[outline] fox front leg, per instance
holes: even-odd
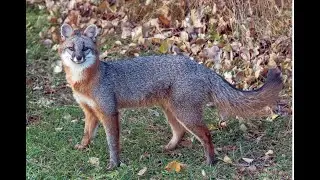
[[[93,111],[88,105],[81,103],[80,102],[80,107],[81,107],[85,115],[85,124],[83,137],[81,143],[75,145],[75,149],[82,150],[86,148],[88,146],[95,135],[98,125],[98,120],[96,116],[94,115]]]
[[[118,112],[114,113],[108,113],[108,114],[100,112],[96,113],[100,120],[105,130],[108,146],[110,156],[109,163],[107,170],[112,170],[117,167],[120,166],[120,155],[119,157],[120,151],[120,129],[119,114]]]

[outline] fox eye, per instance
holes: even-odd
[[[74,48],[73,47],[69,47],[68,48],[70,51],[74,51]]]
[[[89,48],[87,47],[83,47],[83,51],[87,51]]]

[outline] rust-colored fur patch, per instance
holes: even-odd
[[[99,62],[99,60],[98,60],[91,66],[82,71],[82,76],[83,76],[81,80],[76,82],[72,80],[72,73],[69,67],[65,66],[64,67],[66,73],[66,77],[67,81],[71,87],[73,91],[74,92],[79,93],[91,99],[93,99],[92,92],[93,87],[98,83],[98,79],[99,75],[97,70]]]

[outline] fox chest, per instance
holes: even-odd
[[[85,104],[91,107],[95,107],[96,106],[96,102],[91,98],[80,93],[78,93],[75,92],[74,91],[73,96],[77,102],[78,103],[80,104],[81,103]]]

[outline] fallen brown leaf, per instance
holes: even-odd
[[[253,159],[247,158],[242,158],[245,162],[250,163],[254,160]]]
[[[183,165],[179,162],[177,161],[173,161],[169,163],[168,163],[166,167],[165,166],[165,170],[169,171],[173,171],[180,172],[181,170],[185,165]]]
[[[224,162],[227,163],[232,164],[232,161],[226,154],[223,159]]]
[[[94,157],[90,157],[88,161],[89,163],[93,165],[98,167],[99,165],[99,158]]]
[[[162,24],[163,26],[167,28],[170,27],[170,20],[163,15],[161,13],[161,16],[160,14],[158,18],[159,20]]]
[[[273,154],[273,150],[269,150],[264,154],[267,155],[272,155]]]
[[[145,174],[146,170],[147,172],[147,167],[145,167],[139,171],[137,175],[139,176],[143,176],[141,175]]]

